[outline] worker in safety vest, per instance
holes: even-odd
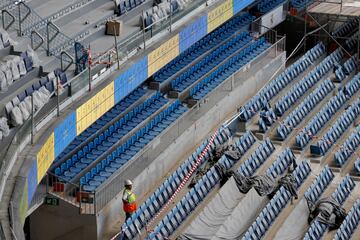
[[[123,209],[126,215],[126,220],[131,217],[131,214],[135,212],[137,207],[136,204],[136,196],[132,191],[132,184],[131,180],[125,180],[124,185],[125,188],[123,192],[123,198],[122,196],[123,204]]]

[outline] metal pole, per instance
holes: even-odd
[[[114,36],[115,46],[116,53],[117,65],[118,70],[120,69],[119,56],[118,48],[117,39],[117,35],[115,25],[113,27]]]
[[[309,18],[310,16],[314,22],[329,36],[343,51],[344,49],[344,51],[348,56],[352,56],[351,55],[337,40],[326,30],[324,26],[323,26],[310,14],[308,14]]]
[[[143,39],[143,47],[145,51],[146,47],[146,43],[145,30],[145,21],[144,16],[145,18],[144,13],[144,11],[142,11],[142,25]]]
[[[88,57],[88,78],[89,92],[91,91],[91,61],[89,57],[90,55],[90,43],[89,45],[89,49],[88,54],[89,52]]]
[[[360,21],[358,21],[358,27],[359,31],[357,35],[357,65],[359,67],[357,67],[359,71],[360,52],[359,53],[360,49],[359,51],[360,45]],[[358,20],[360,20],[359,18]]]
[[[20,4],[18,4],[18,14],[19,20],[18,18],[19,26],[19,35],[21,36],[22,31],[21,24],[21,13]]]
[[[170,34],[172,31],[172,18],[173,8],[171,2],[170,3],[170,24],[169,28]]]
[[[59,97],[59,80],[57,76],[56,78],[56,83],[57,87],[56,85],[57,99],[57,114],[58,118],[60,116],[60,112],[59,103],[60,102]]]
[[[33,96],[31,96],[31,144],[35,143],[34,142],[34,103]]]
[[[307,12],[307,1],[305,1],[305,7],[304,22],[304,38],[305,36],[304,41],[304,52],[306,52],[306,47],[307,31],[307,24],[306,20]]]

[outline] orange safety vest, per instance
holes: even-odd
[[[126,192],[128,196],[126,201],[123,200],[123,210],[127,213],[131,213],[135,212],[137,208],[136,203],[136,195],[132,192],[126,189],[123,191]]]

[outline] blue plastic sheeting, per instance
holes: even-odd
[[[179,44],[180,52],[184,51],[207,34],[207,16],[205,15],[200,18],[193,23],[183,29],[179,34]]]
[[[75,111],[71,113],[70,113],[68,117],[54,130],[54,137],[55,153],[55,157],[56,157],[74,140],[76,136],[76,115]]]
[[[253,0],[233,0],[233,13],[234,15],[241,11],[243,9],[248,6],[255,1]]]
[[[114,88],[115,94],[115,104],[122,100],[125,97],[132,91],[136,88],[146,80],[148,76],[148,60],[146,55],[145,57],[141,59],[135,63],[128,69],[120,75],[115,79],[115,90]]]
[[[37,161],[33,161],[33,162],[29,170],[28,177],[27,175],[28,189],[28,204],[30,205],[32,198],[36,190],[38,184],[37,173]]]

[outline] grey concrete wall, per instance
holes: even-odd
[[[89,240],[96,239],[96,218],[92,215],[80,215],[78,209],[68,203],[61,200],[59,206],[42,205],[29,217],[30,225],[30,240],[59,240],[84,239]]]
[[[177,127],[181,134],[180,136],[171,142],[169,146],[156,157],[149,166],[144,169],[138,174],[132,176],[128,172],[128,177],[133,179],[135,188],[134,190],[138,197],[138,204],[142,203],[160,184],[167,176],[171,174],[174,167],[187,158],[197,145],[215,129],[219,127],[223,122],[236,112],[236,110],[257,92],[279,68],[283,68],[286,56],[285,52],[274,57],[274,52],[270,52],[268,55],[263,57],[261,61],[253,64],[249,64],[240,70],[235,76],[233,86],[230,79],[220,86],[201,103],[197,105],[183,118],[173,128]],[[122,208],[121,192],[103,209],[97,215],[97,229],[98,239],[108,239],[119,231],[124,219]],[[182,125],[186,122],[191,124],[187,129],[180,130]],[[140,158],[136,160],[140,169],[142,159]],[[157,144],[163,144],[160,140]]]

